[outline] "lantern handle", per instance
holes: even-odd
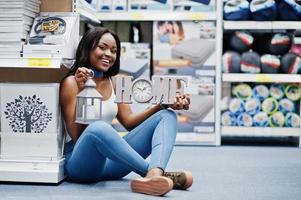
[[[93,78],[95,74],[93,70],[89,70],[89,74],[88,78],[92,78],[91,79]]]

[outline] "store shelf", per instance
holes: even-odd
[[[100,23],[99,19],[97,18],[96,11],[91,5],[84,0],[77,0],[76,4],[74,6],[74,11],[80,14],[81,21],[90,21],[96,23]]]
[[[271,83],[275,82],[280,83],[280,82],[285,83],[294,83],[301,82],[301,75],[297,74],[251,74],[233,73],[229,73],[227,74],[223,74],[222,76],[222,80],[225,82],[262,82]]]
[[[0,58],[0,67],[11,68],[60,68],[61,66],[61,58],[23,58],[20,57],[16,58]]]
[[[301,23],[298,21],[224,21],[224,29],[227,30],[240,30],[244,29],[251,30],[268,30],[287,29],[301,29]]]
[[[301,136],[301,129],[299,128],[287,128],[283,127],[279,128],[271,127],[221,127],[221,136],[233,136],[240,137],[238,136],[245,137],[287,137],[292,136],[297,137]]]
[[[140,11],[142,12],[136,11],[138,12],[126,12],[104,13],[96,13],[97,18],[101,21],[144,21],[175,20],[187,21],[190,20],[216,20],[216,13],[214,12],[202,12],[204,13],[198,12],[173,12],[151,11]]]

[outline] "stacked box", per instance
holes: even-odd
[[[172,1],[170,0],[129,0],[128,3],[128,10],[131,11],[171,11],[172,6]]]

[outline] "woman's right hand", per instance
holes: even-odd
[[[90,70],[88,68],[84,67],[80,67],[76,70],[75,75],[75,79],[79,89],[81,90],[83,89],[88,78],[90,73]]]

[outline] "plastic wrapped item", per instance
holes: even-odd
[[[261,72],[264,73],[278,73],[280,66],[280,60],[277,56],[269,54],[264,54],[266,55],[262,55],[260,59],[261,65]]]
[[[297,21],[301,19],[301,7],[300,2],[299,4],[297,0],[283,0],[279,2],[278,7],[278,15],[280,20],[287,21]]]
[[[261,109],[261,103],[259,99],[255,98],[251,98],[247,100],[246,101],[244,104],[245,112],[249,114],[250,115],[254,115],[260,111]]]
[[[242,114],[238,115],[237,120],[237,124],[238,126],[251,127],[253,124],[253,120],[252,116],[247,113],[240,113]]]
[[[269,126],[272,127],[283,127],[285,122],[285,118],[283,113],[278,111],[278,112],[273,113],[269,118]]]
[[[254,52],[246,52],[242,54],[241,59],[241,72],[248,73],[259,73],[261,72],[260,57],[258,53]]]
[[[230,0],[226,2],[224,6],[224,19],[227,20],[246,20],[250,19],[251,16],[250,15],[249,2],[246,0]]]
[[[235,126],[236,124],[236,119],[235,115],[228,111],[224,112],[223,112],[221,116],[221,124],[224,126]]]
[[[252,48],[254,40],[254,38],[250,32],[244,31],[235,31],[231,36],[230,41],[230,45],[232,48],[234,50],[241,53],[247,51]]]
[[[286,98],[284,98],[280,100],[279,103],[279,111],[285,114],[289,112],[295,112],[295,106],[294,102]]]
[[[296,85],[287,85],[285,89],[285,96],[289,99],[293,101],[296,101],[300,99],[301,97],[301,90],[300,86]]]
[[[259,99],[261,101],[262,101],[268,97],[269,95],[269,90],[267,86],[266,85],[262,85],[262,84],[260,85],[256,85],[253,89],[253,97]]]
[[[284,97],[285,93],[285,89],[284,85],[280,84],[272,84],[269,91],[270,91],[270,96],[276,99],[277,100],[278,100]]]
[[[299,128],[300,126],[300,116],[298,114],[291,112],[290,112],[286,114],[285,119],[285,126],[288,127]]]
[[[278,33],[271,35],[269,39],[267,41],[267,49],[269,53],[276,55],[283,55],[288,52],[291,46],[292,42],[291,38],[286,34],[284,33]]]
[[[300,73],[301,69],[301,58],[294,53],[288,53],[283,56],[282,55],[281,62],[281,66],[280,68],[281,72],[288,74],[295,74]]]
[[[262,111],[270,115],[271,115],[276,112],[277,112],[279,106],[278,102],[275,98],[271,97],[270,97],[266,99],[262,102]]]
[[[273,0],[252,0],[250,4],[250,9],[252,17],[253,20],[260,21],[271,21],[276,20],[277,16],[277,9],[276,2]]]
[[[228,51],[224,53],[222,59],[222,69],[224,73],[239,73],[240,71],[240,60],[241,62],[240,54],[236,52],[232,51]]]
[[[262,112],[258,112],[258,113],[254,115],[253,119],[253,123],[255,127],[268,127],[269,123],[269,118],[267,114],[268,113]]]
[[[232,88],[232,94],[239,98],[244,100],[248,99],[252,97],[252,89],[250,85],[243,83],[237,85]]]
[[[244,112],[244,104],[243,100],[242,100],[238,98],[234,98],[230,100],[229,106],[229,110],[232,114],[237,115],[242,114],[240,113]]]

